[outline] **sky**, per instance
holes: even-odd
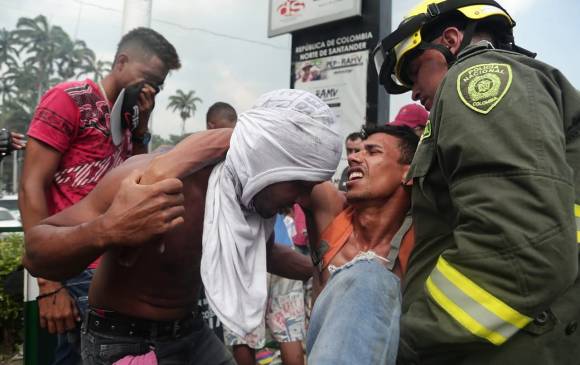
[[[174,72],[167,78],[164,90],[158,95],[152,121],[152,132],[166,137],[170,134],[179,134],[181,126],[179,115],[166,109],[167,100],[177,89],[192,90],[203,100],[193,118],[187,121],[186,132],[192,132],[205,129],[205,114],[209,106],[218,100],[230,103],[240,112],[250,108],[259,95],[270,90],[289,87],[290,77],[291,35],[267,38],[268,0],[153,0],[151,27],[158,31],[174,44],[182,60],[182,68]],[[575,86],[580,87],[580,49],[578,45],[580,29],[576,24],[580,16],[580,0],[560,0],[549,2],[545,0],[499,0],[517,22],[515,33],[517,44],[538,53],[537,58],[560,69]],[[100,59],[112,61],[121,32],[123,0],[0,0],[0,27],[14,29],[18,18],[45,15],[51,24],[61,26],[74,38],[84,40]],[[417,1],[393,0],[392,24],[397,25],[405,14]],[[394,115],[401,106],[410,102],[410,93],[392,97],[390,116]]]

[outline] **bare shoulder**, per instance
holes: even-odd
[[[341,211],[345,208],[346,202],[345,194],[337,189],[335,185],[329,182],[325,182],[314,186],[311,196],[311,205],[310,209],[314,216],[319,233],[323,231]]]

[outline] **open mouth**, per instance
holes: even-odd
[[[359,169],[361,168],[353,168],[349,170],[348,175],[348,180],[349,182],[354,181],[360,179],[362,179],[364,176],[363,172]]]
[[[363,177],[363,174],[360,172],[354,172],[349,175],[349,181],[351,181],[359,179]]]

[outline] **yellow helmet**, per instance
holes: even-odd
[[[399,94],[409,91],[413,84],[405,78],[404,65],[409,56],[417,51],[433,48],[441,51],[449,64],[453,64],[455,57],[448,49],[441,45],[429,43],[433,38],[439,35],[442,30],[437,28],[445,17],[455,13],[463,15],[466,21],[464,38],[460,50],[469,44],[477,23],[482,20],[498,20],[503,39],[497,47],[507,49],[514,50],[512,29],[515,25],[515,21],[496,1],[490,0],[423,0],[408,13],[397,29],[379,43],[372,54],[379,77],[380,82],[389,94]],[[523,50],[518,47],[517,50]]]

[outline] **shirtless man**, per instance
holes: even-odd
[[[328,182],[314,187],[307,211],[313,260],[317,267],[315,281],[322,288],[313,308],[307,339],[308,362],[316,365],[337,364],[395,364],[399,333],[398,323],[400,314],[400,280],[407,267],[407,261],[414,242],[414,237],[410,215],[410,187],[405,185],[404,181],[418,143],[418,138],[410,128],[386,125],[366,130],[363,134],[364,140],[360,151],[348,156],[349,167],[346,196]]]
[[[34,274],[56,279],[76,273],[95,257],[104,256],[92,283],[89,298],[91,311],[84,323],[82,349],[84,364],[110,364],[126,356],[149,354],[153,349],[159,364],[230,364],[234,361],[201,318],[192,316],[200,283],[200,267],[209,300],[220,319],[239,331],[252,329],[253,322],[244,322],[248,318],[261,320],[265,298],[266,241],[273,230],[272,216],[283,208],[308,198],[314,185],[331,177],[339,159],[340,138],[333,129],[335,122],[329,108],[313,95],[303,91],[283,90],[264,95],[253,109],[243,114],[232,136],[230,149],[224,162],[217,165],[215,157],[223,154],[227,147],[231,130],[214,130],[193,135],[165,154],[134,157],[107,175],[87,197],[70,208],[45,220],[30,230],[26,238],[25,266]],[[311,266],[298,255],[270,243],[268,265],[278,268],[277,274],[303,279]],[[221,300],[222,289],[234,304],[233,316],[230,303]],[[233,252],[242,254],[237,256],[219,257]],[[243,312],[236,321],[235,308]],[[139,247],[137,254],[125,251]],[[257,244],[244,246],[248,239]],[[304,142],[296,147],[297,138]]]

